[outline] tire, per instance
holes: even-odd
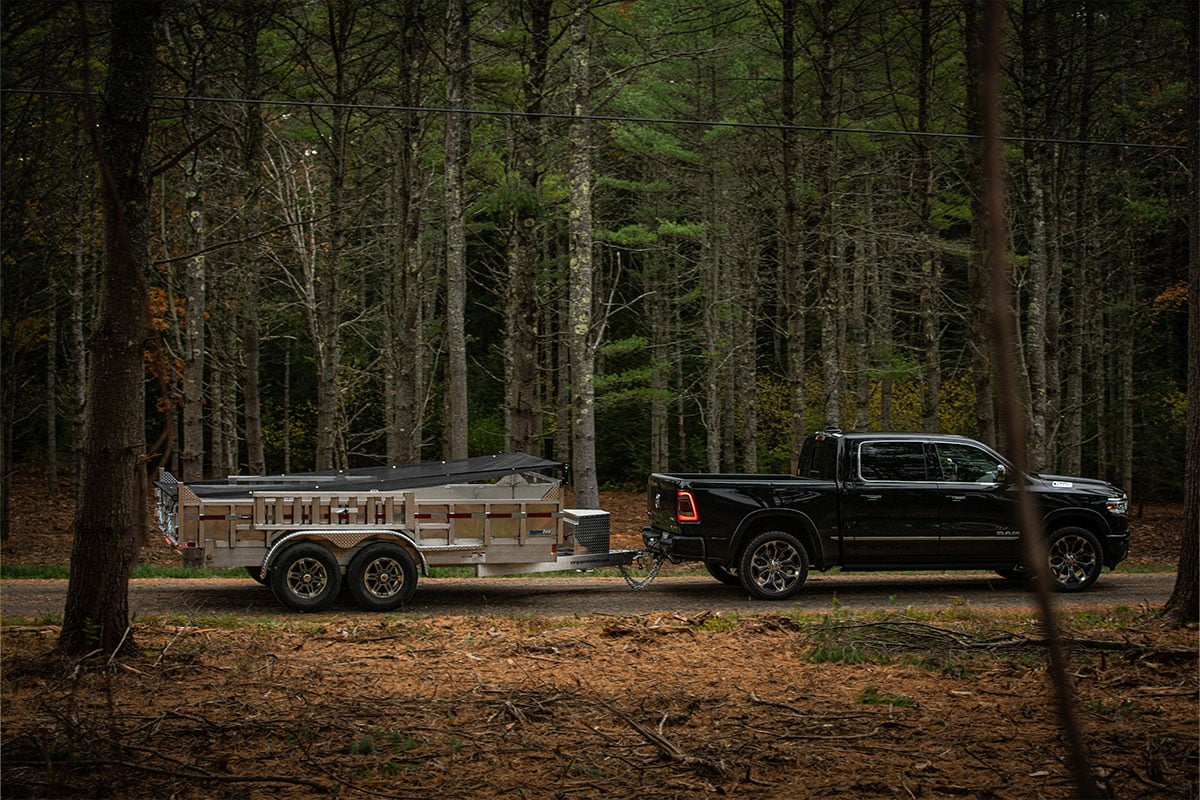
[[[741,582],[736,569],[727,565],[705,562],[705,567],[711,576],[723,584],[733,586],[741,585]]]
[[[768,531],[755,536],[745,548],[739,560],[738,574],[742,585],[751,596],[763,600],[783,600],[795,594],[805,582],[809,567],[809,559],[805,548],[798,538],[784,531]]]
[[[1071,526],[1058,529],[1051,536],[1048,543],[1048,557],[1050,574],[1057,590],[1063,592],[1079,592],[1088,589],[1097,579],[1103,567],[1103,554],[1098,541],[1094,535],[1085,529]]]
[[[246,570],[249,576],[257,582],[264,586],[270,584],[270,579],[260,577],[261,571],[261,567],[247,566]]]
[[[1032,575],[1022,567],[1015,567],[1011,568],[1001,569],[996,570],[996,573],[1007,580],[1018,582],[1024,582],[1031,579]]]
[[[401,608],[410,600],[415,591],[418,578],[414,560],[407,550],[398,545],[387,542],[378,542],[367,546],[354,557],[348,569],[348,586],[351,596],[362,609],[369,611],[389,611]]]
[[[271,568],[269,574],[271,587],[276,597],[282,604],[295,611],[304,612],[314,612],[326,609],[336,599],[342,583],[340,567],[336,558],[327,548],[312,542],[301,542],[286,549]]]

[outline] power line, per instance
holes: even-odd
[[[295,107],[402,113],[451,114],[506,118],[529,118],[646,124],[784,131],[961,140],[981,140],[981,135],[958,133],[861,128],[852,128],[737,121],[639,117],[616,115],[586,114],[578,115],[548,112],[529,113],[520,111],[468,108],[459,109],[431,106],[409,106],[362,103],[336,103],[325,101],[250,99],[180,95],[155,95],[154,100],[172,102]],[[1000,139],[1006,142],[1160,150],[1189,150],[1186,145],[1175,145],[1043,137],[1005,136]],[[0,89],[0,93],[9,94],[65,96],[83,96],[83,92],[67,90],[30,90]]]

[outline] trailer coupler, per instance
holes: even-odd
[[[632,560],[635,570],[644,574],[643,578],[635,578],[627,568],[625,564],[620,564],[619,569],[629,587],[635,590],[640,590],[649,586],[657,576],[664,562],[669,558],[661,553],[652,553],[642,550]]]

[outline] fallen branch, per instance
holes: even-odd
[[[672,743],[664,736],[650,729],[638,722],[622,711],[610,705],[604,704],[608,709],[640,734],[650,743],[657,747],[662,755],[668,759],[689,766],[699,766],[709,770],[724,778],[733,778],[732,772],[723,761],[714,762],[709,760],[687,754]]]

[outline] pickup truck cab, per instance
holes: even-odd
[[[809,569],[855,571],[941,570],[990,570],[1010,579],[1026,578],[1016,510],[1018,492],[1011,463],[983,444],[961,436],[923,433],[851,432],[829,429],[806,437],[796,475],[652,474],[648,481],[648,526],[643,531],[645,549],[675,561],[701,561],[720,582],[742,585],[751,596],[775,601],[791,597],[805,582]],[[1127,496],[1117,487],[1099,480],[1030,473],[1027,483],[1040,505],[1042,535],[1047,536],[1048,569],[1059,591],[1078,592],[1092,586],[1104,567],[1115,568],[1128,554]]]

